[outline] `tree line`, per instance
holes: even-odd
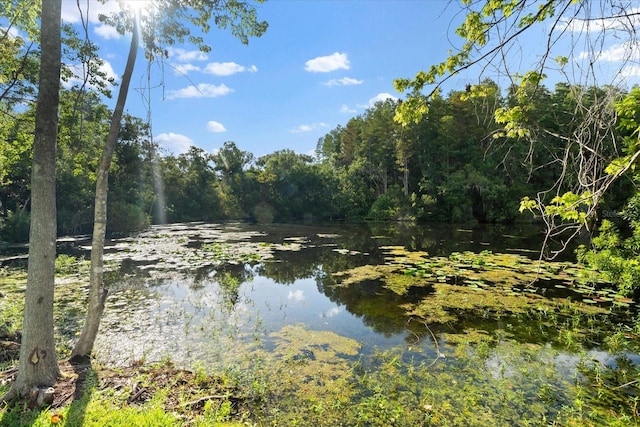
[[[147,123],[139,117],[124,115],[109,174],[108,227],[109,232],[129,232],[143,228],[152,223],[238,219],[258,222],[345,219],[402,220],[448,222],[510,222],[532,218],[518,211],[523,198],[551,188],[564,171],[557,159],[565,155],[565,147],[557,143],[554,134],[572,133],[577,92],[590,92],[595,100],[605,89],[574,87],[559,83],[552,91],[540,86],[529,120],[545,126],[548,137],[538,137],[534,143],[505,137],[494,119],[495,111],[515,101],[508,87],[505,96],[493,81],[484,81],[483,96],[469,96],[465,88],[431,100],[429,112],[418,122],[403,126],[393,120],[400,101],[382,101],[319,139],[315,156],[282,150],[257,158],[230,140],[212,154],[194,146],[179,156],[165,153],[154,143]],[[61,94],[57,162],[58,235],[90,233],[93,222],[94,191],[101,147],[108,131],[111,112],[95,92],[79,93],[78,89],[62,89]],[[28,236],[32,137],[35,109],[15,110],[1,119],[3,172],[0,178],[0,199],[2,206],[0,237],[6,241],[25,241]],[[619,212],[635,190],[631,179],[620,180],[598,208],[608,213]],[[567,189],[580,177],[569,174],[564,183]],[[618,138],[624,138],[624,130],[620,128]],[[621,91],[619,100],[629,95]]]
[[[122,113],[127,90],[125,77],[113,112],[102,103],[101,95],[110,95],[96,46],[61,22],[61,1],[1,0],[0,14],[9,23],[0,36],[0,241],[30,241],[24,329],[18,378],[4,399],[26,395],[32,385],[51,385],[59,373],[54,358],[52,314],[56,234],[93,233],[89,307],[87,321],[74,355],[89,356],[107,291],[102,280],[102,250],[105,228],[112,232],[130,232],[153,222],[236,219],[283,222],[310,219],[361,219],[466,222],[506,222],[518,220],[522,211],[531,211],[543,218],[550,236],[600,229],[600,233],[579,254],[582,261],[608,273],[624,293],[634,290],[640,282],[640,196],[636,189],[637,173],[640,88],[625,91],[609,85],[561,83],[550,89],[542,85],[550,53],[543,54],[540,68],[520,74],[510,74],[512,85],[503,89],[489,79],[440,96],[441,83],[461,71],[498,57],[496,52],[507,51],[521,33],[543,22],[552,22],[547,49],[566,33],[567,22],[591,22],[589,3],[551,0],[538,7],[530,2],[462,2],[466,20],[456,33],[467,41],[461,48],[413,79],[397,79],[395,85],[400,92],[411,90],[404,101],[381,102],[319,139],[315,157],[285,149],[256,159],[229,140],[214,154],[195,147],[177,156],[160,152],[145,121]],[[267,24],[257,20],[255,7],[249,2],[200,2],[167,0],[142,16],[127,8],[101,19],[121,33],[132,33],[131,53],[136,53],[139,20],[144,51],[150,58],[166,55],[165,46],[187,42],[205,51],[211,48],[186,28],[191,25],[208,32],[212,21],[220,29],[228,29],[243,42],[266,31]],[[81,62],[89,70],[80,86],[61,90],[60,83],[73,75],[68,63]],[[625,4],[612,4],[598,12],[608,19],[632,18],[637,13]],[[570,60],[562,55],[555,60],[561,73]],[[129,60],[123,76],[130,76],[134,63]],[[12,26],[28,35],[13,37]],[[601,52],[591,52],[591,68]],[[433,90],[424,94],[426,85],[435,85]]]

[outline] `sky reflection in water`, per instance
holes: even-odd
[[[198,364],[214,367],[231,363],[239,357],[250,357],[253,350],[274,348],[271,333],[280,331],[284,326],[301,324],[309,330],[330,331],[362,343],[360,354],[365,357],[381,349],[401,349],[404,358],[428,364],[437,359],[440,352],[448,357],[456,351],[456,345],[448,345],[442,337],[444,333],[460,333],[476,327],[486,331],[498,343],[505,339],[544,344],[546,337],[533,333],[529,341],[515,330],[532,329],[530,325],[517,324],[518,319],[465,319],[456,325],[433,325],[433,331],[416,319],[409,323],[401,308],[402,299],[374,283],[345,287],[336,286],[330,273],[365,264],[383,263],[379,247],[387,245],[403,245],[411,250],[422,250],[436,256],[445,256],[454,251],[491,249],[495,252],[537,254],[540,238],[539,231],[496,226],[471,229],[452,228],[402,227],[383,225],[277,226],[253,226],[233,225],[233,233],[251,233],[236,239],[254,244],[280,244],[292,246],[287,242],[304,242],[301,250],[277,251],[273,260],[251,265],[236,265],[231,268],[200,268],[190,276],[182,271],[172,277],[153,280],[133,275],[113,286],[96,346],[98,360],[107,364],[127,365],[135,361],[157,361],[166,358],[186,367]],[[226,225],[175,225],[154,228],[149,234],[171,236],[180,235],[185,246],[196,247],[211,241],[217,242],[220,235],[203,237],[204,230],[224,234]],[[548,341],[549,356],[569,371],[576,360],[570,351],[560,350],[555,336],[555,342]],[[504,369],[498,355],[487,361],[487,369]],[[224,285],[225,273],[239,280],[236,287]],[[590,351],[604,362],[608,354],[596,346]],[[433,343],[432,332],[438,337],[438,346]]]
[[[148,361],[156,361],[166,357],[180,364],[192,365],[197,362],[207,365],[221,362],[228,356],[234,358],[241,343],[250,347],[259,344],[269,349],[269,333],[279,331],[284,325],[301,324],[312,330],[325,330],[357,340],[363,344],[363,353],[370,352],[374,348],[384,348],[407,345],[407,332],[383,334],[366,325],[361,318],[353,314],[320,292],[314,279],[308,278],[296,280],[292,285],[282,285],[269,278],[257,275],[240,286],[236,302],[231,306],[226,302],[222,289],[213,277],[200,283],[197,287],[189,286],[188,282],[165,281],[150,288],[127,289],[125,295],[112,294],[112,299],[128,298],[127,304],[114,304],[124,310],[107,310],[100,331],[97,348],[98,358],[104,363],[124,365],[143,358]],[[428,339],[423,345],[429,350],[431,343]],[[232,347],[230,354],[224,354]]]

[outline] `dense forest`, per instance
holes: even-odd
[[[484,81],[481,96],[473,96],[465,89],[431,99],[429,111],[419,122],[403,126],[394,121],[395,110],[402,101],[382,101],[319,139],[315,156],[283,150],[255,159],[253,154],[242,150],[236,142],[228,141],[214,154],[195,147],[180,155],[170,155],[153,142],[148,124],[140,118],[125,115],[113,161],[108,201],[108,229],[111,233],[136,231],[152,223],[238,219],[262,222],[289,222],[305,220],[389,220],[467,223],[529,221],[537,219],[519,208],[524,197],[539,195],[548,203],[559,194],[570,191],[579,179],[579,148],[568,151],[558,135],[570,134],[585,120],[575,111],[585,111],[585,100],[598,100],[609,88],[585,88],[559,84],[552,90],[539,86],[527,118],[529,126],[546,130],[532,138],[511,138],[495,120],[496,109],[518,103],[511,89],[501,90],[493,81]],[[62,91],[57,161],[58,235],[91,233],[96,173],[100,147],[108,130],[109,111],[98,94],[71,89]],[[22,111],[5,100],[3,106],[9,113],[1,116],[0,185],[0,240],[8,242],[27,241],[29,225],[29,183],[34,113],[32,107]],[[598,205],[598,217],[591,219],[591,232],[601,225],[605,233],[593,240],[597,250],[583,249],[580,259],[613,273],[612,279],[628,290],[636,287],[639,270],[633,266],[640,214],[633,176],[629,173],[615,183]],[[616,139],[622,140],[632,134],[625,126],[618,126]],[[637,90],[618,94],[619,102],[637,97]],[[601,152],[613,161],[620,153],[605,148]],[[622,112],[619,120],[635,122],[634,114]]]
[[[452,90],[450,77],[508,52],[510,43],[525,30],[558,14],[555,23],[565,31],[564,16],[573,1],[556,13],[554,0],[537,5],[489,1],[477,12],[471,2],[462,2],[468,14],[456,34],[467,41],[442,63],[417,73],[415,79],[396,79],[393,84],[404,99],[381,101],[319,138],[314,154],[285,149],[259,157],[242,149],[242,141],[228,141],[212,153],[193,146],[180,155],[167,152],[154,140],[150,120],[123,113],[138,50],[142,45],[147,58],[168,57],[166,47],[187,42],[206,53],[210,48],[193,29],[207,33],[212,24],[229,31],[243,43],[266,32],[267,22],[258,20],[253,2],[198,2],[166,0],[150,13],[142,13],[131,3],[101,20],[122,35],[131,33],[129,55],[113,111],[107,104],[113,82],[100,71],[99,48],[62,20],[62,1],[28,2],[2,1],[2,15],[14,14],[13,5],[22,5],[8,22],[28,36],[15,36],[6,28],[0,46],[0,247],[2,251],[14,243],[29,242],[19,360],[15,380],[1,402],[26,397],[40,406],[60,375],[54,343],[54,295],[57,255],[56,235],[92,234],[92,241],[86,303],[86,320],[68,360],[76,364],[89,362],[109,291],[103,260],[105,231],[125,235],[159,223],[238,220],[262,223],[310,221],[392,221],[418,223],[509,223],[535,220],[547,233],[541,243],[545,249],[550,238],[560,242],[560,248],[577,236],[587,237],[576,251],[578,262],[590,267],[575,273],[590,284],[589,296],[602,292],[613,297],[580,300],[585,304],[621,302],[626,307],[640,296],[640,196],[636,166],[640,158],[640,88],[621,85],[572,84],[580,79],[545,87],[548,54],[554,44],[551,36],[539,67],[523,74],[506,72],[512,84],[503,87],[480,72],[473,83]],[[447,298],[457,300],[463,291],[456,272],[453,276],[431,273],[431,266],[422,261],[418,266],[390,272],[396,280],[409,279],[395,295],[404,295],[428,274],[438,280],[424,289],[453,287]],[[408,315],[422,317],[435,346],[436,361],[445,357],[424,313],[433,308],[425,305]],[[571,321],[583,318],[591,326],[596,314],[587,310],[561,313]],[[611,7],[609,18],[632,17],[638,12],[626,5]],[[636,324],[616,335],[629,341],[638,337]],[[78,85],[69,64],[74,63],[87,67]],[[638,382],[622,377],[609,390],[614,392]],[[435,406],[420,399],[427,420]],[[570,60],[562,55],[554,60],[561,70]],[[571,297],[563,297],[558,308],[564,312]],[[486,46],[494,29],[498,46]],[[628,309],[622,315],[630,321],[637,313]],[[539,263],[532,275],[538,280],[543,263]],[[547,308],[534,307],[541,321]],[[491,264],[478,257],[471,266]],[[240,282],[232,283],[237,300]],[[597,290],[599,282],[612,289]],[[584,272],[598,272],[597,280]],[[570,334],[579,333],[575,322]],[[544,249],[540,256],[555,255]],[[479,255],[492,255],[490,248]]]
[[[131,232],[155,223],[236,219],[261,222],[290,222],[308,220],[382,220],[461,223],[529,221],[542,219],[548,230],[561,234],[564,222],[593,236],[591,247],[581,249],[579,259],[612,274],[612,280],[628,291],[640,284],[640,268],[637,261],[640,244],[640,197],[635,186],[638,139],[640,89],[623,90],[608,86],[589,86],[558,83],[552,88],[544,86],[542,74],[532,73],[503,88],[489,78],[443,94],[409,95],[404,100],[380,102],[319,138],[314,156],[284,149],[258,158],[242,149],[242,141],[227,141],[213,153],[194,147],[179,155],[167,154],[152,138],[153,131],[145,119],[124,114],[109,174],[108,217],[107,230],[112,233]],[[78,60],[92,66],[88,80],[76,86],[67,83],[60,91],[56,176],[57,235],[92,233],[100,157],[113,115],[104,98],[110,96],[107,76],[100,75],[97,47],[83,40],[72,28],[63,25],[62,80],[68,82],[72,73],[65,64]],[[25,242],[29,236],[31,197],[32,147],[35,131],[37,80],[40,52],[19,38],[9,38],[1,57],[3,72],[0,87],[0,243]],[[398,90],[405,90],[410,83],[399,81]]]
[[[428,113],[419,123],[402,126],[393,120],[398,102],[390,100],[380,103],[332,130],[319,140],[315,156],[283,150],[255,159],[253,154],[242,150],[239,143],[228,141],[213,154],[194,147],[184,154],[170,155],[153,143],[147,123],[138,117],[125,116],[110,175],[109,212],[109,231],[124,232],[140,229],[151,223],[235,219],[268,222],[341,219],[352,220],[370,219],[451,222],[504,222],[530,220],[532,215],[519,213],[520,199],[552,187],[563,170],[557,159],[564,155],[564,147],[549,133],[532,142],[504,137],[494,119],[496,109],[515,101],[491,81],[485,81],[484,97],[469,96],[465,90],[451,92],[445,97],[432,99]],[[96,171],[100,147],[106,136],[110,112],[97,94],[73,89],[62,91],[60,131],[58,145],[58,231],[60,235],[91,232]],[[0,162],[1,239],[5,241],[27,241],[29,219],[29,183],[34,111],[15,109],[1,118],[2,146]],[[552,90],[540,88],[529,120],[558,134],[571,133],[576,119],[576,92],[589,91],[597,99],[600,89],[571,87],[560,83]],[[607,216],[614,216],[635,192],[630,180],[622,179],[600,208]]]

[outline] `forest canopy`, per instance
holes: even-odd
[[[561,83],[552,89],[539,87],[528,122],[543,125],[550,131],[536,139],[534,147],[530,141],[512,142],[494,120],[496,111],[514,102],[515,94],[500,89],[492,80],[482,82],[484,95],[470,97],[464,89],[431,99],[428,113],[417,123],[402,126],[393,119],[400,102],[388,100],[377,104],[329,132],[318,141],[316,157],[283,150],[255,159],[253,154],[242,150],[236,142],[228,141],[213,154],[196,147],[179,156],[165,153],[151,140],[147,123],[140,118],[125,115],[110,174],[109,231],[114,232],[137,230],[151,223],[181,221],[239,219],[282,222],[309,219],[364,219],[454,222],[506,222],[532,219],[519,212],[521,199],[553,186],[563,166],[554,160],[565,153],[553,135],[571,133],[576,127],[576,88]],[[62,90],[58,155],[58,234],[86,233],[91,229],[93,194],[99,146],[107,131],[110,112],[96,93],[79,97],[77,89]],[[29,210],[30,136],[33,131],[33,109],[14,110],[0,118],[2,136],[0,198],[2,205],[2,241],[20,241],[27,237]],[[621,180],[599,209],[610,213],[620,211],[633,190],[631,180]],[[580,88],[589,91],[595,101],[606,89]],[[621,103],[636,93],[619,92],[618,98]],[[618,138],[623,138],[630,132],[619,126]],[[619,153],[605,151],[611,162]]]
[[[396,88],[409,92],[404,100],[380,102],[319,138],[314,156],[285,149],[258,158],[242,149],[242,141],[228,141],[211,153],[194,146],[181,155],[166,154],[152,139],[148,121],[128,114],[124,117],[109,176],[109,232],[127,232],[164,222],[237,219],[266,222],[310,220],[391,220],[453,222],[511,222],[543,218],[550,230],[559,233],[587,229],[591,234],[600,227],[619,239],[603,238],[608,248],[626,245],[621,258],[633,257],[635,243],[624,239],[634,235],[638,221],[634,171],[638,153],[637,89],[615,84],[601,84],[588,71],[585,78],[545,86],[545,73],[553,62],[562,70],[580,56],[575,48],[551,62],[548,54],[528,71],[513,72],[498,54],[525,32],[551,22],[548,47],[557,45],[571,25],[583,24],[585,39],[599,41],[595,16],[633,20],[634,10],[613,5],[597,10],[584,2],[552,1],[544,3],[502,2],[464,2],[465,20],[455,33],[467,41],[458,52],[411,79],[396,79]],[[0,241],[26,241],[29,229],[31,154],[35,115],[34,96],[39,55],[38,46],[4,33],[0,88]],[[101,142],[105,140],[112,111],[104,104],[102,86],[80,85],[62,88],[57,157],[58,235],[90,232],[93,221],[94,190]],[[488,61],[511,83],[503,86],[481,73],[477,81],[442,94],[441,89],[451,75]],[[97,65],[96,46],[83,43],[73,28],[65,27],[65,54],[82,53],[82,61]],[[25,27],[35,31],[35,17],[24,17]],[[599,54],[594,43],[585,44],[592,47],[584,60]],[[611,29],[613,35],[623,33],[625,26]],[[596,252],[584,251],[585,261]],[[62,78],[70,72],[63,65]]]

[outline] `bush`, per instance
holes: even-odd
[[[56,274],[60,274],[67,275],[77,272],[78,268],[78,261],[76,257],[64,254],[61,254],[56,257],[55,266],[55,270]]]
[[[108,215],[108,222],[107,227],[110,232],[124,232],[137,231],[145,228],[151,223],[151,216],[143,211],[141,207],[132,204],[120,202],[115,202],[109,206]]]
[[[23,211],[16,213],[8,210],[5,218],[0,220],[0,241],[4,240],[8,242],[17,243],[28,242],[29,238],[30,222],[30,216],[27,211]]]
[[[607,280],[616,285],[620,294],[631,294],[638,291],[640,284],[640,255],[637,250],[637,223],[632,225],[634,229],[634,234],[626,239],[621,237],[620,233],[616,226],[609,220],[604,220],[600,227],[598,235],[592,239],[592,248],[588,248],[583,245],[578,250],[578,260],[603,274]]]
[[[414,213],[411,208],[411,199],[403,194],[402,189],[396,186],[392,186],[386,193],[379,196],[372,205],[365,219],[380,220],[395,220],[414,219]]]
[[[367,215],[367,219],[382,220],[390,220],[395,219],[400,210],[400,208],[395,205],[395,203],[389,195],[383,194],[377,198],[371,207]]]

